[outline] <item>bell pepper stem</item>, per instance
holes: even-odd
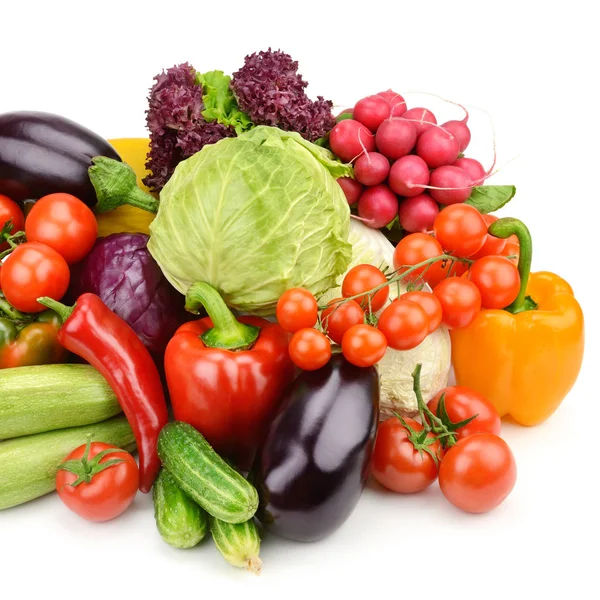
[[[209,347],[233,350],[240,350],[247,349],[252,346],[258,337],[261,328],[239,322],[234,316],[218,292],[211,286],[204,282],[196,282],[186,292],[186,310],[193,313],[197,313],[200,307],[204,307],[214,326],[201,335],[202,341]]]
[[[37,299],[38,303],[43,305],[52,310],[58,315],[63,323],[69,318],[76,307],[76,304],[70,307],[63,304],[49,297],[41,297]]]
[[[506,217],[497,220],[489,226],[488,233],[496,237],[506,239],[512,235],[516,235],[519,241],[519,252],[518,269],[520,277],[520,285],[519,294],[512,304],[504,309],[514,314],[528,310],[532,307],[526,296],[526,292],[531,268],[532,254],[532,242],[531,235],[526,225],[521,221],[515,218],[510,217]]]
[[[101,213],[112,211],[123,205],[130,205],[155,214],[158,210],[158,200],[138,187],[136,174],[130,166],[123,162],[102,156],[92,157],[92,165],[88,169],[88,175],[96,193],[97,199],[96,212]]]

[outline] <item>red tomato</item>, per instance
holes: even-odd
[[[379,330],[372,326],[364,324],[357,324],[347,330],[342,339],[342,351],[345,358],[351,363],[359,367],[367,367],[376,364],[384,355],[387,349],[387,341],[385,335]]]
[[[0,194],[0,232],[10,219],[12,227],[9,233],[11,235],[23,230],[25,219],[23,213],[18,204],[13,201],[5,195]],[[8,248],[10,246],[5,242],[0,244],[0,252]]]
[[[387,278],[380,269],[368,264],[362,264],[354,267],[348,271],[343,280],[342,285],[342,296],[346,298],[352,297],[367,292],[380,285],[387,282]],[[389,295],[389,287],[387,286],[381,289],[371,296],[369,304],[369,294],[354,298],[364,310],[369,310],[369,306],[372,312],[376,312],[382,308],[387,300]]]
[[[465,262],[447,260],[434,262],[424,273],[424,279],[432,289],[445,279],[449,277],[459,277],[468,271],[468,266]]]
[[[97,238],[97,222],[93,212],[89,207],[76,197],[65,193],[54,193],[41,198],[32,206],[25,223],[25,231],[28,241],[46,244],[58,252],[70,265],[79,262],[90,252]]]
[[[428,333],[431,333],[437,329],[441,323],[442,317],[442,308],[440,302],[434,294],[424,291],[413,291],[402,294],[398,299],[400,301],[405,300],[413,302],[421,306],[427,315],[429,323]]]
[[[520,286],[520,277],[517,266],[505,257],[492,255],[478,259],[471,266],[469,273],[469,278],[478,288],[481,294],[481,304],[483,308],[496,309],[501,309],[510,305],[518,297]]]
[[[395,492],[408,494],[422,491],[432,484],[438,476],[438,467],[432,455],[420,445],[410,441],[415,438],[397,417],[390,417],[379,425],[371,461],[372,474],[381,485]],[[428,450],[434,454],[439,460],[443,454],[440,443],[431,431],[426,437]],[[422,425],[413,419],[405,418],[404,422],[418,434],[423,430]]]
[[[439,242],[432,236],[428,234],[417,232],[408,235],[401,239],[395,249],[393,259],[394,265],[394,269],[397,270],[404,266],[410,266],[418,264],[426,260],[443,254],[443,249]],[[405,278],[408,280],[413,280],[422,273],[425,268],[424,266],[412,272]],[[407,269],[402,269],[400,273],[404,272]],[[428,270],[434,266],[432,265]]]
[[[517,474],[514,456],[506,442],[498,436],[487,433],[478,433],[460,441],[446,452],[439,470],[439,486],[445,497],[453,504],[464,511],[472,513],[481,513],[489,511],[501,504],[513,489]]]
[[[416,347],[426,338],[429,332],[429,320],[426,312],[419,304],[406,300],[401,301],[395,301],[385,308],[379,318],[377,328],[383,332],[386,338],[388,346],[397,350],[408,350]]]
[[[444,325],[450,329],[464,327],[471,323],[481,309],[481,294],[475,284],[467,279],[460,277],[452,277],[442,281],[433,290],[434,295],[438,298],[442,307],[442,321]]]
[[[502,256],[509,257],[511,256],[515,258],[509,258],[509,260],[517,266],[520,252],[520,245],[517,238],[514,235],[507,238],[506,243],[501,253]]]
[[[328,303],[328,307],[323,310],[321,314],[321,321],[326,334],[337,344],[341,344],[344,333],[351,327],[357,324],[364,323],[364,319],[365,315],[363,310],[355,300],[346,300],[342,302],[342,298],[332,300]]]
[[[506,245],[506,240],[504,239],[493,236],[488,233],[486,236],[483,246],[474,254],[469,258],[476,259],[484,256],[500,254]],[[498,220],[498,217],[490,214],[483,214],[482,216],[488,228],[494,222]]]
[[[325,335],[316,329],[308,328],[304,328],[294,333],[290,341],[289,348],[290,357],[296,366],[306,371],[316,370],[325,365],[329,360],[332,354],[330,342]]]
[[[293,333],[304,328],[312,328],[316,324],[318,315],[318,307],[317,302],[314,296],[310,291],[303,288],[292,288],[283,293],[279,299],[276,308],[276,318],[280,326],[286,331]]]
[[[132,503],[136,494],[139,483],[139,470],[134,458],[126,451],[121,450],[108,453],[99,460],[98,467],[112,460],[119,460],[123,461],[97,472],[93,472],[79,484],[71,485],[79,479],[75,473],[60,468],[56,476],[56,488],[59,496],[65,505],[84,519],[97,522],[110,520],[122,514]],[[90,446],[84,445],[80,446],[70,453],[62,464],[68,461],[75,461],[81,469],[100,453],[117,447],[100,442],[91,442]]]
[[[475,419],[459,429],[455,433],[457,440],[463,439],[477,433],[488,433],[500,435],[501,429],[501,419],[493,404],[485,397],[474,390],[464,386],[451,386],[443,389],[433,398],[428,403],[428,407],[432,413],[439,417],[438,410],[439,398],[444,394],[444,403],[448,417],[455,424],[476,415]]]
[[[66,292],[69,284],[70,276],[69,268],[65,260],[58,252],[46,245],[34,242],[30,242],[18,245],[6,259],[0,274],[1,280],[0,286],[8,302],[19,311],[35,313],[48,309],[36,301],[38,297],[47,296],[55,300],[60,300]]]
[[[466,204],[453,204],[440,211],[434,222],[433,228],[434,234],[444,250],[456,256],[465,258],[470,256],[481,249],[486,239],[487,233],[487,226],[480,212],[473,206]]]

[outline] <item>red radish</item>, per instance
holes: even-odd
[[[458,159],[452,164],[464,170],[469,176],[474,185],[481,185],[487,176],[484,168],[478,160],[471,158],[463,157]]]
[[[386,119],[390,117],[391,111],[391,105],[383,98],[379,96],[369,96],[358,101],[354,107],[353,118],[367,127],[371,132],[375,133],[380,124]]]
[[[471,193],[472,187],[471,179],[465,171],[458,167],[450,165],[435,168],[431,173],[429,185],[432,186],[429,190],[432,197],[438,202],[445,205],[455,204],[463,202],[468,199]]]
[[[377,148],[383,155],[392,160],[395,160],[408,154],[413,148],[417,139],[417,135],[416,130],[412,123],[402,118],[395,118],[384,120],[379,127],[375,136]]]
[[[337,123],[330,132],[329,143],[334,154],[344,161],[350,162],[365,152],[375,151],[375,137],[369,130],[369,129],[354,119],[346,119]]]
[[[401,116],[406,112],[407,108],[406,102],[404,98],[399,94],[390,89],[379,93],[376,95],[382,97],[390,104],[391,110],[391,117],[397,117]]]
[[[337,181],[341,187],[345,195],[349,205],[352,205],[356,203],[360,197],[364,189],[363,185],[355,179],[348,177],[337,178]]]
[[[459,151],[462,152],[466,149],[471,139],[471,133],[464,119],[463,121],[452,120],[442,124],[442,127],[451,132],[457,139],[459,146]]]
[[[360,218],[364,220],[365,224],[373,228],[379,228],[383,227],[389,223],[396,217],[398,210],[398,201],[396,196],[388,186],[384,184],[380,184],[366,189],[361,196],[358,202],[358,214]]]
[[[419,137],[423,132],[432,127],[432,125],[437,124],[436,118],[432,112],[425,108],[420,107],[416,107],[406,111],[403,115],[404,119],[411,120],[415,128]]]
[[[380,153],[374,152],[369,152],[364,154],[356,161],[354,169],[356,179],[361,183],[368,186],[373,186],[384,182],[386,179],[390,170],[390,165],[388,159]]]
[[[431,231],[436,217],[439,213],[439,209],[438,205],[432,197],[425,193],[422,193],[417,196],[405,199],[400,202],[398,213],[399,221],[402,228],[410,233]]]
[[[422,134],[418,139],[416,147],[417,155],[421,157],[427,164],[430,168],[434,168],[446,165],[450,165],[458,158],[459,150],[458,142],[454,135],[440,126],[433,126]]]
[[[396,160],[391,167],[388,178],[388,183],[392,190],[401,196],[408,197],[416,196],[422,193],[423,187],[429,183],[429,168],[423,159],[415,155],[407,155]]]

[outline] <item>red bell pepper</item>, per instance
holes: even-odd
[[[295,370],[288,353],[289,336],[279,325],[258,317],[244,316],[236,320],[216,290],[205,283],[195,283],[186,293],[186,310],[196,313],[202,305],[210,316],[181,326],[167,345],[165,356],[165,368],[170,397],[175,419],[189,423],[202,433],[216,451],[232,460],[242,469],[248,468],[256,448],[262,440],[268,425],[280,403],[285,388],[293,378]]]
[[[50,298],[38,298],[40,303],[51,308],[64,320],[58,334],[58,340],[66,349],[83,358],[98,370],[107,380],[114,392],[134,433],[139,455],[140,483],[140,492],[149,492],[160,468],[160,462],[157,451],[158,434],[168,420],[168,412],[164,393],[158,370],[150,354],[135,332],[127,323],[108,308],[96,294],[86,293],[79,297],[74,307],[68,307]]]

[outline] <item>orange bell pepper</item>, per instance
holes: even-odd
[[[503,310],[483,309],[468,327],[451,330],[453,365],[458,385],[471,387],[488,398],[495,406],[501,416],[509,415],[521,425],[532,426],[543,422],[557,409],[576,381],[582,364],[584,347],[584,319],[582,310],[569,284],[559,276],[549,272],[530,273],[532,247],[530,234],[525,225],[516,219],[503,218],[490,225],[488,232],[503,239],[516,234],[520,242],[519,269],[521,284],[519,295],[512,305]]]

